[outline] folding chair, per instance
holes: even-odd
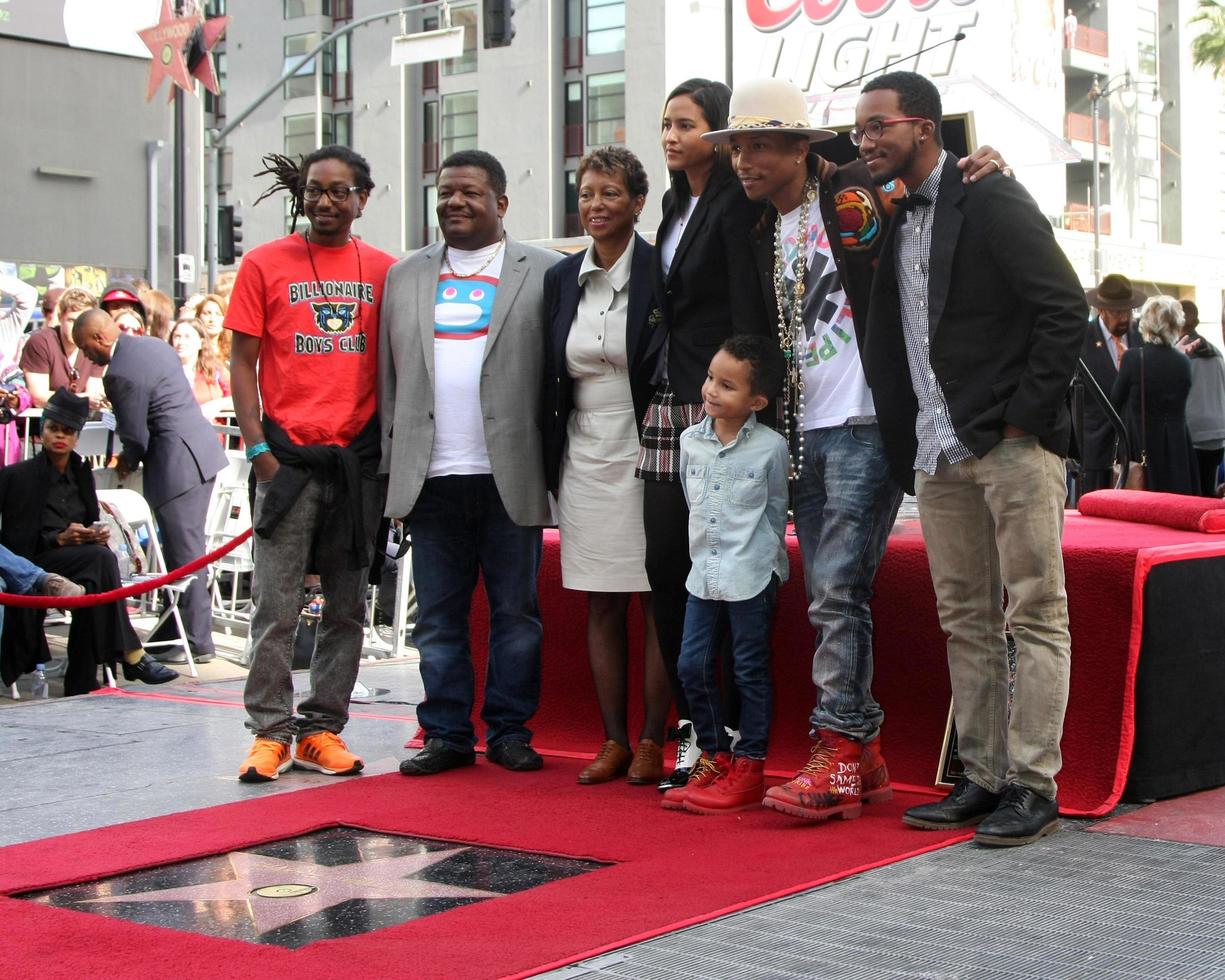
[[[252,526],[248,493],[248,479],[251,464],[240,451],[227,451],[229,466],[217,475],[206,521],[206,549],[211,551],[231,541]],[[251,612],[251,599],[241,597],[241,583],[254,569],[251,544],[249,540],[214,563],[210,591],[214,618],[226,624],[228,633],[233,626],[249,627]],[[223,572],[229,579],[228,596],[222,588]]]
[[[131,490],[116,489],[97,491],[98,501],[110,503],[138,533],[141,526],[146,529],[148,540],[146,547],[147,571],[131,576],[123,584],[128,585],[152,580],[165,574],[167,570],[160,546],[156,524],[148,504],[141,494]],[[144,642],[145,649],[181,646],[185,653],[191,677],[199,676],[187,638],[187,634],[178,606],[183,594],[200,573],[195,573],[180,580],[160,587],[165,594],[165,607],[148,635],[154,634],[168,619],[172,619],[177,628],[179,638]]]

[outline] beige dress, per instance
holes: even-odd
[[[589,249],[578,274],[582,293],[566,346],[566,368],[574,383],[574,406],[567,423],[567,446],[562,462],[558,510],[563,585],[568,589],[596,592],[640,592],[650,590],[645,570],[645,537],[643,527],[642,482],[633,476],[640,446],[629,381],[625,331],[629,274],[634,239],[608,272],[595,265],[593,249]]]

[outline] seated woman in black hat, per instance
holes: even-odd
[[[47,402],[43,412],[42,451],[32,459],[0,469],[0,543],[50,572],[55,572],[83,585],[88,594],[102,593],[121,586],[117,560],[107,544],[109,532],[99,521],[100,512],[91,467],[74,450],[89,413],[89,400],[60,387]],[[123,601],[74,609],[68,638],[65,695],[83,694],[98,688],[98,664],[122,661],[125,679],[160,685],[179,676],[147,655],[130,621]],[[5,674],[22,674],[50,658],[43,628],[45,609],[11,608],[5,618],[0,655],[4,660]]]

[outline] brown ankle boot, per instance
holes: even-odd
[[[601,747],[592,763],[583,769],[578,776],[578,784],[594,784],[608,782],[624,774],[630,766],[631,754],[628,748],[609,738]]]
[[[760,806],[765,789],[764,778],[764,761],[740,756],[734,758],[727,772],[704,787],[690,790],[683,801],[684,809],[691,812],[710,815],[725,813]]]
[[[763,800],[764,806],[792,816],[816,820],[838,815],[845,819],[857,818],[861,813],[861,761],[864,747],[857,741],[832,730],[819,729],[812,747],[810,760],[790,782],[768,789]]]
[[[628,770],[627,781],[635,785],[656,784],[663,777],[663,747],[653,740],[644,738],[640,740],[634,753],[633,760]]]

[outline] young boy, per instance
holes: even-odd
[[[702,391],[706,419],[681,433],[680,471],[690,512],[689,534],[692,568],[686,584],[689,594],[679,668],[702,756],[685,786],[666,791],[662,807],[711,814],[759,806],[764,796],[763,772],[772,705],[769,641],[776,589],[789,576],[785,536],[789,458],[785,438],[757,422],[755,414],[781,391],[785,365],[777,344],[765,336],[735,335],[713,356]],[[725,621],[731,631],[735,680],[741,699],[740,738],[733,758],[721,711],[714,669]]]

